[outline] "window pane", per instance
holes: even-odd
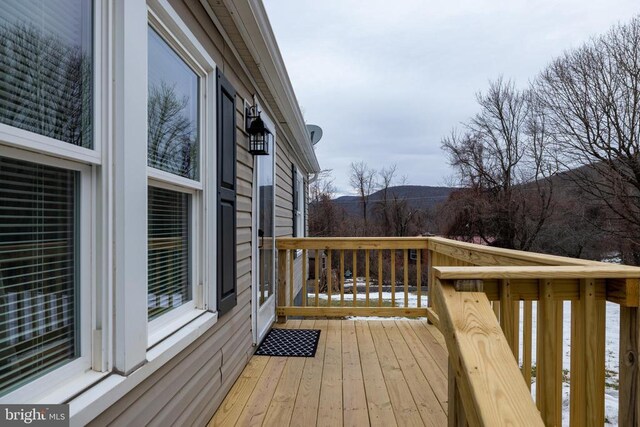
[[[90,0],[3,0],[0,9],[0,122],[12,126],[83,147],[92,148],[92,9]]]
[[[189,240],[190,228],[189,213],[190,195],[154,187],[149,187],[148,226],[149,233],[148,242],[148,315],[149,321],[174,308],[178,307],[192,299],[190,280],[190,257]]]
[[[0,157],[0,395],[5,393],[65,362],[78,357],[77,289],[76,216],[77,173],[52,167]]]
[[[199,79],[195,73],[155,31],[149,27],[148,67],[149,77],[148,112],[149,116],[148,137],[148,165],[164,171],[195,180],[199,178],[198,92]]]

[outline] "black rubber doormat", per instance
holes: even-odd
[[[320,330],[300,329],[274,329],[270,330],[266,337],[256,351],[255,355],[277,356],[288,357],[314,357],[317,350],[320,333]]]

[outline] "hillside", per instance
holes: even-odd
[[[433,208],[437,205],[447,200],[449,194],[456,188],[448,187],[440,187],[409,185],[390,187],[388,190],[390,200],[395,196],[406,201],[411,207],[421,210],[429,210]],[[360,214],[360,205],[358,196],[342,196],[333,200],[337,205],[345,209],[346,212],[353,215]],[[369,201],[371,210],[379,201],[383,199],[382,191],[377,191],[371,195]]]

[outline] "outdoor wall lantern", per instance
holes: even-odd
[[[249,135],[249,152],[253,155],[269,155],[269,145],[273,143],[273,134],[265,125],[264,121],[260,117],[261,112],[259,111],[257,106],[253,106],[246,109],[246,121],[245,126],[246,130]]]

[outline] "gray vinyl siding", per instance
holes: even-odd
[[[218,65],[237,91],[237,265],[237,305],[221,317],[211,329],[92,421],[90,425],[206,425],[246,365],[253,352],[251,324],[252,214],[253,158],[247,151],[248,141],[244,129],[243,100],[251,98],[255,90],[218,30],[213,24],[198,1],[188,0],[184,3],[179,0],[170,0],[171,4]],[[292,236],[292,226],[291,153],[284,135],[278,135],[276,177],[276,236]],[[222,5],[213,9],[218,11]]]

